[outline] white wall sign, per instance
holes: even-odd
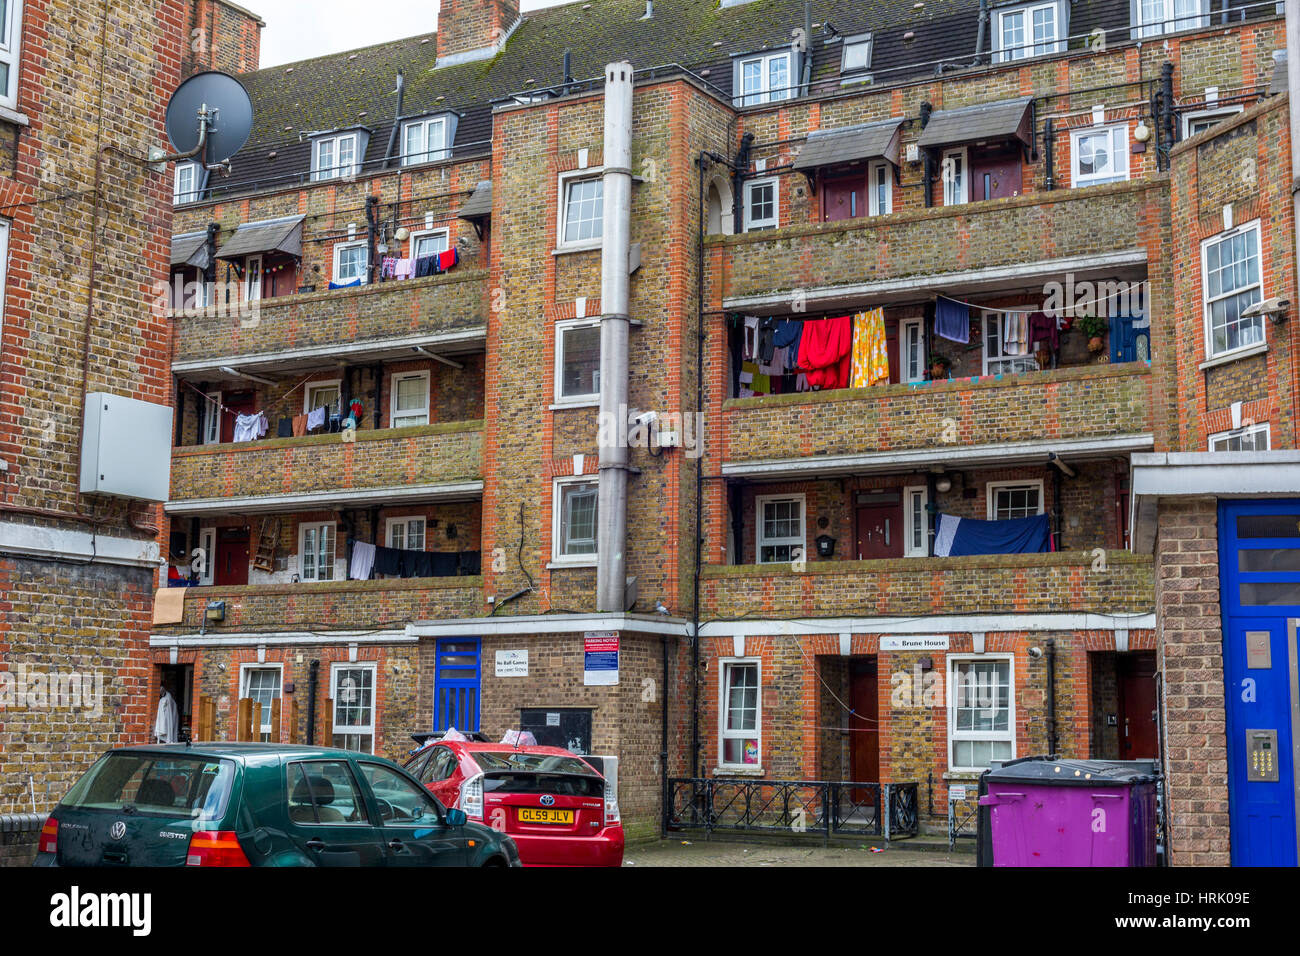
[[[884,651],[923,651],[948,650],[950,645],[949,635],[909,636],[882,635],[880,639],[879,650]]]
[[[496,650],[495,655],[495,677],[528,677],[528,649],[517,649],[515,650]]]

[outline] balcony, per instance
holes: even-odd
[[[1016,278],[1063,273],[1117,275],[1134,268],[1145,272],[1146,252],[1140,246],[1144,218],[1159,199],[1162,180],[1043,192],[951,207],[912,210],[881,217],[863,217],[836,222],[797,224],[780,229],[708,239],[715,265],[711,299],[727,309],[771,307],[788,312],[792,292],[799,289],[808,310],[838,307],[849,300],[874,304],[915,299],[958,286],[968,292],[999,288]],[[926,277],[936,277],[932,289],[927,286]]]
[[[154,637],[194,633],[202,627],[209,640],[219,639],[222,633],[270,632],[296,628],[316,631],[399,630],[409,621],[472,617],[483,613],[481,577],[436,578],[203,587],[186,589],[183,624],[154,626]],[[203,624],[204,609],[209,601],[225,602],[225,619],[220,622]]]
[[[246,371],[291,369],[295,364],[344,361],[355,351],[357,360],[371,361],[410,356],[412,345],[481,345],[486,321],[485,286],[487,274],[485,270],[460,270],[444,275],[278,297],[239,307],[219,307],[175,313],[175,349],[173,370],[182,375],[197,375],[233,364]]]
[[[1080,457],[1102,457],[1150,449],[1152,443],[1151,368],[1143,362],[1083,366],[1003,376],[727,400],[723,407],[723,474],[736,477],[773,478],[886,471],[943,461],[950,464],[995,465],[1015,458],[1045,460],[1048,451]]]
[[[847,561],[809,561],[801,573],[786,565],[705,566],[702,573],[703,614],[712,619],[780,617],[915,616],[951,614],[1078,612],[1146,614],[1153,608],[1153,582],[1151,558],[1124,551],[1105,551],[1103,565],[1093,551],[1054,553]]]
[[[357,430],[354,442],[343,442],[341,433],[174,449],[172,463],[172,498],[165,507],[169,514],[188,515],[290,511],[299,508],[395,504],[474,497],[482,491],[483,422],[464,421],[391,429]]]

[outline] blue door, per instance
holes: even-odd
[[[1143,361],[1150,361],[1150,342],[1149,323],[1144,316],[1120,315],[1111,318],[1109,339],[1111,352],[1110,359],[1112,363]]]
[[[1297,864],[1296,744],[1300,741],[1300,689],[1297,685],[1297,624],[1300,620],[1300,501],[1220,502],[1219,531],[1232,863],[1247,866],[1293,866]]]
[[[434,730],[444,730],[453,727],[460,731],[478,731],[480,727],[481,645],[480,638],[439,638],[436,645],[434,705]]]

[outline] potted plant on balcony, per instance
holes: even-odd
[[[940,353],[931,353],[928,360],[931,380],[939,380],[948,378],[952,362],[948,357]]]
[[[1099,353],[1105,349],[1105,341],[1104,337],[1109,327],[1109,322],[1106,317],[1091,315],[1080,318],[1075,325],[1087,341],[1087,346],[1090,352]]]

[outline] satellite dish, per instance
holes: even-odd
[[[208,71],[191,76],[175,90],[167,107],[165,124],[168,137],[177,154],[192,153],[200,144],[204,120],[201,114],[207,110],[207,137],[203,155],[195,158],[209,164],[223,164],[245,144],[251,131],[253,116],[251,99],[242,85],[233,76],[215,71]]]

